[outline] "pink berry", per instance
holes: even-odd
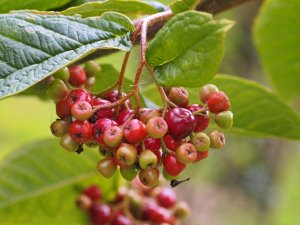
[[[83,193],[89,197],[89,198],[93,200],[97,200],[101,199],[102,195],[102,194],[98,186],[96,185],[92,185],[90,186],[83,191]]]
[[[108,128],[112,126],[117,126],[117,123],[115,121],[105,118],[101,118],[103,119],[100,119],[94,124],[93,129],[93,135],[96,141],[100,144],[105,145],[103,138],[104,131]]]
[[[163,188],[157,195],[156,197],[158,204],[165,208],[170,208],[174,206],[176,202],[176,195],[174,191],[172,189],[168,188]]]
[[[208,113],[204,113],[204,115],[195,115],[196,123],[196,125],[194,129],[195,132],[200,132],[206,129],[208,126],[210,122],[210,118]],[[193,113],[194,112],[201,110],[203,107],[203,106],[196,104],[194,104],[187,107],[187,109]]]
[[[227,96],[224,92],[218,91],[210,95],[210,96],[208,99],[208,104],[209,110],[213,113],[219,113],[225,111],[227,111],[230,107],[231,105],[229,100]]]
[[[136,119],[132,119],[124,124],[123,130],[124,134],[124,138],[129,142],[133,144],[139,143],[145,139],[147,135],[146,126],[140,120]]]
[[[175,156],[171,155],[166,155],[163,160],[163,164],[164,168],[168,174],[174,177],[176,177],[181,172],[185,169],[186,165],[178,161]]]
[[[69,134],[74,141],[78,143],[82,143],[86,142],[91,139],[92,135],[92,125],[87,121],[78,121],[76,120],[70,124],[69,130]]]

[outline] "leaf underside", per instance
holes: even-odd
[[[73,17],[56,14],[40,14],[36,12],[31,13],[22,11],[9,14],[0,15],[0,99],[15,94],[24,90],[60,69],[71,64],[89,54],[100,49],[117,49],[127,51],[131,49],[132,45],[130,39],[131,34],[134,28],[132,24],[127,17],[117,13],[106,13],[99,17],[84,19],[78,16]]]

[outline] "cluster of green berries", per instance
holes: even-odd
[[[211,117],[220,128],[228,129],[232,126],[233,116],[230,110],[230,102],[226,94],[218,90],[215,85],[209,84],[202,87],[199,94],[202,104],[189,104],[189,95],[187,90],[181,87],[175,87],[165,90],[171,105],[166,111],[159,109],[142,108],[138,114],[131,107],[131,100],[125,98],[126,93],[119,94],[117,90],[113,90],[99,96],[91,94],[86,86],[87,77],[94,77],[88,74],[93,74],[100,69],[98,64],[89,62],[85,67],[75,66],[59,71],[61,79],[55,78],[48,88],[48,94],[56,103],[56,113],[59,118],[51,124],[51,130],[54,135],[61,138],[61,145],[68,151],[81,153],[84,144],[90,147],[99,147],[99,151],[104,157],[97,165],[97,169],[104,177],[108,178],[112,176],[118,168],[125,179],[131,181],[137,176],[145,186],[152,187],[158,183],[161,166],[164,177],[170,180],[174,179],[185,169],[188,164],[195,163],[207,157],[210,148],[219,149],[225,145],[225,138],[223,133],[217,130],[209,132],[204,132],[209,125]],[[118,101],[119,97],[124,98],[121,105],[111,104]],[[60,74],[69,74],[67,79]],[[99,107],[106,106],[115,105],[115,107]]]
[[[138,180],[133,180],[131,188],[120,188],[117,194],[113,199],[109,201],[102,198],[102,194],[100,189],[97,185],[92,185],[85,189],[76,200],[76,205],[82,210],[88,212],[89,218],[92,225],[140,225],[159,225],[163,224],[176,225],[181,225],[181,220],[189,216],[190,212],[189,206],[184,201],[178,201],[175,192],[169,188],[162,188],[158,187],[154,188],[146,188],[140,184]]]

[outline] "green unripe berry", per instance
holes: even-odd
[[[169,174],[168,173],[163,167],[163,177],[167,180],[173,180],[177,178],[177,177],[172,176]]]
[[[105,178],[109,178],[113,176],[117,168],[117,166],[112,158],[105,158],[101,160],[100,160],[97,165],[97,169]]]
[[[139,164],[142,169],[146,169],[155,167],[157,163],[157,156],[152,151],[148,150],[144,150],[140,153],[139,160]]]
[[[98,73],[101,71],[101,66],[96,61],[92,60],[91,60],[87,62],[86,61],[85,70],[85,71],[88,77],[93,77]]]
[[[209,136],[205,133],[201,132],[196,132],[198,133],[192,133],[191,138],[191,140],[197,151],[204,151],[209,150],[210,144],[210,140]]]
[[[52,75],[54,76],[52,77],[63,80],[64,82],[68,82],[70,75],[68,67],[65,67],[61,69]]]
[[[199,95],[200,99],[203,103],[207,103],[207,101],[210,95],[220,90],[214,85],[212,84],[206,84],[208,85],[204,85],[200,90]]]
[[[230,111],[223,111],[225,112],[221,112],[215,115],[215,121],[218,126],[222,128],[227,129],[231,128],[233,124],[233,113]]]
[[[223,133],[216,130],[214,131],[209,134],[210,140],[210,147],[216,149],[222,149],[220,148],[224,147],[225,143],[225,137]]]
[[[123,166],[125,167],[120,167],[120,171],[121,175],[124,179],[128,181],[132,181],[137,175],[138,171],[137,168],[136,168],[133,166]]]
[[[191,210],[189,206],[188,206],[186,202],[181,201],[179,202],[175,205],[174,214],[175,217],[181,219],[187,218],[191,213]]]
[[[65,134],[69,132],[68,131],[69,125],[67,121],[59,119],[58,119],[52,123],[50,127],[52,134],[57,137],[61,137]]]
[[[65,148],[67,150],[71,152],[75,152],[78,149],[79,145],[78,143],[74,141],[68,133],[64,135],[61,138],[60,142],[61,146]]]
[[[65,83],[60,79],[54,79],[48,87],[47,89],[47,93],[49,97],[55,101],[58,101],[63,99],[66,98],[67,95],[69,91]]]

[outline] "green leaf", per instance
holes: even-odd
[[[46,0],[0,0],[0,13],[6,13],[12,10],[29,9],[42,10],[46,10],[60,7],[70,2],[72,0],[50,0],[52,1]]]
[[[218,86],[219,89],[227,94],[230,99],[232,105],[231,109],[234,115],[234,120],[233,127],[228,131],[230,132],[243,135],[259,137],[273,137],[300,140],[300,118],[298,114],[278,96],[263,86],[255,82],[233,76],[225,75],[217,75],[209,82]],[[143,95],[156,104],[161,105],[161,100],[159,95],[153,85],[144,89]],[[189,94],[190,102],[199,104],[199,88],[188,88]]]
[[[49,224],[63,225],[67,224],[78,225],[85,224],[85,214],[80,212],[75,205],[75,201],[79,194],[81,189],[92,182],[95,182],[100,185],[103,192],[103,196],[114,195],[118,185],[118,175],[111,179],[106,179],[97,174],[96,169],[96,164],[100,157],[96,149],[88,149],[79,155],[75,153],[71,153],[60,148],[58,141],[50,140],[43,140],[22,148],[11,153],[8,157],[3,159],[0,164],[0,212],[1,224],[6,225],[14,224],[19,225],[32,225]]]
[[[17,93],[26,89],[60,69],[73,63],[77,60],[100,49],[118,49],[126,51],[130,50],[132,46],[130,39],[131,34],[134,28],[131,22],[123,15],[116,13],[106,13],[99,17],[84,19],[77,16],[73,17],[69,17],[57,14],[44,15],[39,13],[17,12],[12,14],[6,14],[0,15],[0,99]]]
[[[196,6],[200,1],[201,0],[178,0],[174,1],[174,2],[170,4],[170,7],[173,13],[176,14],[186,11],[194,9]]]
[[[290,97],[292,98],[299,97],[300,91],[300,64],[299,60],[300,56],[300,31],[299,27],[300,21],[300,4],[299,0],[284,1],[278,0],[268,0],[262,7],[256,21],[253,32],[256,46],[264,69],[271,81],[273,85],[279,93],[285,97]]]
[[[168,86],[198,87],[204,84],[212,78],[217,71],[222,59],[224,50],[224,39],[226,31],[232,26],[232,22],[227,20],[214,20],[209,13],[188,11],[177,15],[173,18],[161,29],[150,43],[146,53],[147,62],[154,68],[155,76],[157,80],[161,85]]]
[[[157,12],[157,10],[151,5],[144,2],[133,0],[106,0],[108,1],[100,2],[91,2],[75,7],[70,8],[63,11],[61,13],[65,15],[72,15],[79,14],[83,16],[81,17],[86,17],[99,16],[106,12],[112,11],[121,13],[130,17],[133,18],[140,17],[138,16],[149,14],[153,14]]]

